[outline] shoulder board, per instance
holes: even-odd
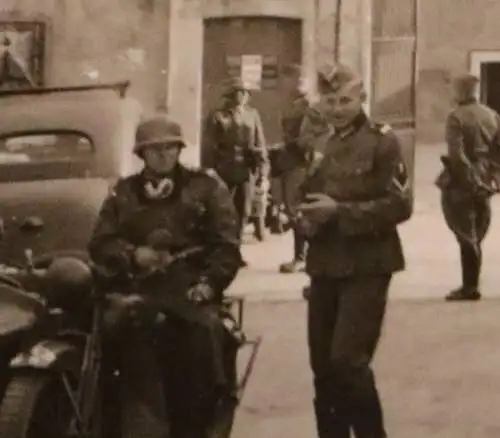
[[[116,196],[121,189],[122,189],[124,185],[127,185],[130,180],[133,176],[128,176],[126,177],[118,178],[118,179],[110,183],[108,187],[108,196],[113,197],[111,196]]]
[[[392,127],[388,124],[375,122],[373,125],[374,129],[380,133],[380,134],[385,135],[391,132],[392,132]]]
[[[187,170],[195,174],[205,176],[218,180],[220,180],[220,177],[216,171],[212,168],[190,165],[184,165]]]

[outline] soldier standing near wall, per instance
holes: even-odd
[[[448,116],[446,126],[446,140],[449,153],[441,158],[445,167],[439,176],[436,183],[442,192],[442,208],[446,223],[455,236],[459,244],[462,272],[462,286],[448,294],[445,298],[449,301],[476,300],[480,299],[479,283],[482,259],[482,250],[481,245],[489,228],[491,218],[490,197],[498,190],[491,171],[492,161],[491,152],[500,145],[500,117],[494,110],[477,102],[475,97],[479,79],[468,74],[456,78],[453,84],[455,99],[458,106]]]
[[[239,228],[240,238],[243,237],[244,228],[251,213],[253,196],[258,173],[263,171],[265,174],[269,168],[268,154],[261,119],[257,110],[248,105],[249,91],[242,81],[238,78],[231,78],[226,85],[222,107],[212,112],[206,120],[203,141],[203,147],[205,155],[205,165],[214,169],[229,187],[239,216]]]
[[[309,240],[306,269],[312,281],[308,305],[308,334],[311,365],[314,377],[315,397],[314,404],[319,438],[349,438],[351,429],[357,438],[386,438],[382,409],[370,364],[378,342],[385,311],[388,290],[394,272],[404,269],[404,258],[396,226],[411,217],[412,205],[407,172],[399,143],[394,133],[386,126],[377,124],[368,119],[362,109],[365,96],[361,79],[348,68],[340,66],[328,75],[329,91],[324,90],[321,97],[321,109],[337,131],[326,142],[323,157],[304,184],[305,202],[298,207],[303,214],[302,223]]]
[[[290,102],[283,113],[281,120],[283,143],[283,147],[276,156],[276,160],[273,164],[273,170],[280,175],[281,191],[286,213],[292,225],[294,244],[293,257],[291,261],[280,265],[280,273],[290,273],[303,271],[305,267],[306,239],[300,228],[296,226],[296,208],[300,200],[300,185],[304,182],[310,160],[310,148],[304,148],[301,142],[301,128],[305,117],[310,107],[310,100],[301,88],[302,80],[302,73],[300,65],[289,65],[284,68],[282,72],[285,86]]]

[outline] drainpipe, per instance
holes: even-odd
[[[336,0],[335,20],[334,25],[334,59],[336,63],[339,62],[340,56],[340,46],[341,24],[342,1],[343,0]]]

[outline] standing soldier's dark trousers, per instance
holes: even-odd
[[[245,226],[251,213],[253,196],[255,185],[255,178],[253,174],[250,174],[249,180],[234,184],[229,181],[225,181],[231,193],[233,201],[238,217],[238,226],[240,239],[243,237]]]
[[[392,274],[380,274],[341,278],[313,277],[308,307],[308,338],[311,365],[314,377],[315,397],[314,404],[319,438],[349,438],[351,429],[355,433],[357,438],[386,438],[381,406],[370,364],[378,342],[384,317],[388,290]]]
[[[289,170],[282,175],[282,191],[286,212],[292,222],[297,213],[296,209],[300,199],[300,187],[304,181],[307,175],[307,168],[304,166]],[[305,262],[306,247],[307,243],[306,238],[300,227],[293,226],[294,250],[294,262]],[[286,267],[283,265],[282,269]]]
[[[449,188],[442,191],[442,195],[441,200],[444,217],[448,227],[454,234],[459,245],[462,271],[462,288],[460,291],[460,296],[469,296],[472,298],[479,298],[479,284],[482,261],[482,250],[481,245],[489,229],[491,221],[491,213],[490,198],[471,195],[464,192],[463,190]],[[453,299],[459,292],[449,295],[449,299]]]

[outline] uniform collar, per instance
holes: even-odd
[[[470,104],[477,103],[477,99],[474,97],[470,97],[458,101],[458,105],[461,106]]]
[[[345,129],[345,130],[338,132],[339,137],[343,139],[353,134],[361,129],[368,121],[368,119],[364,111],[361,111],[358,116],[354,119],[350,126]]]

